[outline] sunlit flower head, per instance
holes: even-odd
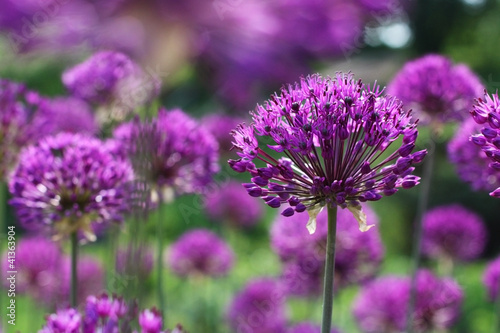
[[[253,183],[243,184],[251,196],[263,198],[270,207],[277,208],[283,205],[289,206],[281,214],[288,216],[308,210],[311,219],[308,228],[314,233],[316,215],[326,204],[349,208],[358,218],[361,230],[366,231],[369,227],[359,208],[360,202],[377,200],[395,193],[400,188],[410,188],[418,184],[419,177],[412,175],[413,169],[412,164],[422,161],[427,151],[412,153],[418,133],[416,124],[398,99],[383,95],[378,86],[367,87],[360,80],[356,81],[352,74],[339,73],[333,78],[316,75],[305,77],[298,83],[284,87],[280,93],[273,94],[269,100],[252,112],[253,123],[249,125],[241,124],[233,133],[234,139],[233,143],[241,159],[228,161],[234,171],[251,173]],[[398,149],[387,150],[401,136],[402,142]],[[258,137],[268,145],[258,142]]]

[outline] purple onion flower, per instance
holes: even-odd
[[[500,257],[497,258],[490,262],[487,266],[484,272],[483,277],[483,282],[486,288],[489,297],[491,301],[495,301],[498,296],[498,292],[500,285]]]
[[[475,134],[470,137],[470,140],[482,150],[490,160],[489,167],[493,173],[497,173],[500,169],[500,129],[500,102],[497,94],[494,94],[490,97],[485,91],[484,99],[480,98],[476,99],[470,113],[476,123],[483,126],[480,134]],[[500,187],[490,193],[490,196],[496,197],[500,197]]]
[[[282,89],[252,113],[253,125],[240,124],[233,133],[235,146],[241,159],[228,161],[230,165],[236,172],[249,172],[252,176],[252,183],[244,185],[251,196],[262,197],[270,207],[277,208],[284,204],[290,206],[281,213],[286,216],[307,210],[310,216],[308,228],[313,233],[315,229],[315,217],[325,204],[336,205],[350,209],[358,218],[360,230],[365,231],[370,227],[360,209],[359,202],[379,200],[383,196],[393,195],[400,187],[407,189],[418,184],[419,177],[412,175],[413,169],[412,164],[422,161],[427,151],[412,153],[418,133],[415,122],[411,121],[410,112],[404,110],[401,102],[395,98],[383,95],[378,86],[369,89],[360,81],[355,81],[353,75],[338,73],[334,79],[317,75],[302,78],[300,82]],[[401,146],[384,158],[379,158],[396,139],[403,137]],[[268,142],[266,147],[284,157],[274,158],[275,153],[269,153],[257,140],[258,135]],[[254,162],[260,160],[264,166],[257,167]]]
[[[429,211],[424,215],[423,224],[423,235],[422,246],[423,253],[430,257],[443,257],[448,259],[465,261],[477,258],[482,252],[486,244],[487,232],[481,217],[475,213],[457,204],[437,207]]]
[[[464,181],[470,184],[474,190],[487,190],[491,191],[494,188],[500,187],[500,173],[495,169],[489,167],[490,160],[474,143],[470,138],[471,133],[481,133],[482,126],[478,125],[471,117],[463,122],[457,130],[454,136],[449,142],[447,147],[449,159],[455,166],[458,176]]]
[[[82,326],[82,318],[78,311],[71,308],[67,308],[69,309],[59,310],[55,313],[48,316],[46,320],[46,326],[41,330],[37,333],[80,333]]]
[[[140,122],[138,119],[120,126],[114,131],[114,138],[121,143],[123,151],[131,157],[133,163],[147,163],[146,166],[134,164],[137,173],[144,174],[147,181],[153,185],[153,196],[168,201],[171,193],[180,194],[200,192],[212,181],[212,176],[219,170],[218,161],[218,145],[214,138],[197,122],[179,109],[168,111],[162,108],[155,119],[147,123]]]
[[[157,310],[153,308],[152,310],[147,309],[143,311],[139,314],[139,324],[142,329],[142,333],[160,333],[162,325],[162,321],[161,314]]]
[[[353,313],[362,331],[368,333],[391,333],[401,332],[405,329],[406,313],[410,291],[410,277],[387,276],[378,279],[363,287],[354,302]],[[417,302],[414,316],[413,328],[415,332],[427,332],[450,328],[458,318],[463,297],[463,292],[457,283],[449,278],[439,279],[426,270],[419,270],[417,277]]]
[[[231,304],[228,311],[228,319],[231,329],[236,332],[257,333],[286,333],[285,297],[280,283],[270,278],[261,278],[250,282],[236,295]]]
[[[233,251],[225,242],[212,232],[202,229],[196,229],[187,232],[183,235],[173,244],[169,250],[168,263],[175,274],[180,276],[199,275],[205,275],[214,277],[218,277],[227,275],[233,265],[234,257]]]
[[[271,246],[285,264],[282,278],[289,293],[298,296],[305,296],[318,295],[322,290],[322,283],[327,237],[327,212],[321,212],[317,218],[317,231],[310,236],[304,227],[308,219],[300,213],[289,218],[279,215],[272,226],[271,233]],[[363,283],[373,278],[377,271],[383,258],[384,252],[379,232],[359,233],[355,217],[348,210],[340,210],[337,214],[337,229],[335,267],[335,284],[337,288],[344,287],[354,284]],[[378,225],[378,219],[374,212],[366,205],[362,205],[368,219]]]
[[[10,203],[16,210],[19,219],[23,226],[31,230],[38,230],[44,227],[49,228],[58,237],[64,237],[73,232],[81,232],[89,240],[95,240],[92,224],[102,224],[121,221],[127,209],[126,186],[132,180],[133,174],[131,166],[125,161],[115,158],[100,140],[77,134],[62,133],[55,136],[46,137],[37,144],[24,149],[20,156],[20,161],[9,183],[9,189],[13,197]]]
[[[4,285],[7,287],[7,271],[17,271],[16,282],[16,292],[20,294],[26,294],[45,304],[53,304],[56,298],[53,292],[59,284],[58,277],[60,274],[60,269],[62,258],[61,252],[58,246],[53,242],[41,237],[32,237],[28,238],[23,238],[17,243],[14,263],[9,263],[6,252],[2,259],[2,268]]]
[[[298,323],[291,327],[287,330],[287,333],[320,333],[321,329],[319,325],[309,322],[301,322],[303,323]],[[340,331],[336,329],[332,329],[330,333],[340,333]]]
[[[207,193],[205,197],[204,204],[205,209],[209,217],[214,221],[227,222],[229,225],[238,227],[250,227],[258,223],[263,214],[263,208],[260,203],[249,196],[241,185],[233,180],[224,184],[212,192]]]
[[[473,99],[481,94],[484,88],[479,78],[464,64],[453,65],[452,61],[444,56],[431,54],[406,63],[388,86],[388,93],[401,99],[406,106],[410,107],[417,112],[421,122],[428,124],[433,123],[436,127],[441,123],[456,120],[464,120],[467,116],[467,112],[472,106]]]

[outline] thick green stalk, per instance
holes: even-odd
[[[412,256],[411,260],[412,264],[411,271],[411,281],[409,301],[407,311],[406,332],[411,333],[413,332],[412,321],[413,323],[413,315],[416,305],[417,273],[420,266],[421,248],[423,229],[423,217],[428,208],[428,204],[433,171],[435,160],[435,145],[434,138],[432,135],[429,141],[428,155],[424,161],[424,168],[420,188],[420,193],[418,202],[417,213],[414,226],[414,239],[412,251]]]
[[[78,280],[77,271],[78,247],[78,234],[75,230],[75,232],[71,233],[70,239],[71,245],[71,282],[70,299],[70,303],[71,307],[75,308],[78,304],[77,295]]]
[[[332,321],[333,297],[335,262],[336,225],[337,223],[337,205],[327,205],[328,215],[328,227],[326,251],[326,258],[323,295],[323,311],[321,333],[330,333]]]
[[[157,225],[156,227],[157,231],[156,237],[157,239],[157,261],[156,265],[157,271],[157,287],[156,291],[158,296],[158,304],[160,313],[162,318],[165,326],[166,321],[165,314],[165,301],[163,283],[163,249],[164,245],[163,240],[163,219],[164,215],[163,212],[165,203],[160,200],[159,205]]]

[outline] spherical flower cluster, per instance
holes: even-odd
[[[153,267],[153,254],[148,248],[142,247],[133,251],[129,248],[125,249],[118,249],[116,256],[115,268],[117,273],[122,274],[130,274],[130,269],[141,278],[147,278],[151,274]],[[129,267],[129,263],[131,266]]]
[[[419,177],[412,175],[413,169],[412,164],[422,161],[427,151],[412,153],[418,133],[416,123],[412,122],[410,112],[404,110],[401,102],[395,98],[383,95],[378,86],[369,89],[360,81],[355,81],[353,75],[339,73],[333,78],[315,75],[304,78],[298,83],[284,87],[280,93],[276,93],[263,105],[259,105],[252,114],[253,125],[242,124],[233,132],[234,144],[241,159],[228,161],[230,165],[236,172],[249,172],[252,176],[252,183],[244,185],[251,196],[262,197],[270,207],[277,208],[284,204],[289,205],[281,214],[288,216],[308,210],[310,217],[309,229],[313,232],[315,228],[315,215],[327,204],[348,208],[359,217],[360,230],[366,231],[369,227],[359,210],[359,202],[374,201],[393,194],[401,187],[408,189],[418,184]],[[400,147],[382,159],[381,155],[401,136],[403,140]],[[268,153],[257,141],[258,135],[271,144],[267,145],[274,153]],[[256,167],[257,160],[263,162],[264,166]],[[275,159],[276,152],[283,157]]]
[[[483,221],[480,216],[458,204],[437,207],[429,211],[424,215],[423,222],[423,230],[422,249],[423,253],[430,257],[442,257],[455,260],[471,260],[477,258],[482,252],[486,244],[487,232]]]
[[[318,216],[318,226],[316,231],[313,235],[309,235],[305,227],[308,218],[303,215],[297,214],[290,218],[279,215],[272,226],[271,233],[271,246],[285,264],[282,278],[289,293],[299,296],[319,295],[322,290],[322,284],[327,238],[327,212],[321,212]],[[337,225],[335,271],[335,284],[337,288],[365,282],[375,275],[383,258],[383,246],[379,235],[376,229],[366,233],[359,233],[355,217],[348,210],[340,210],[337,214]],[[378,224],[378,218],[366,204],[362,207],[371,223]]]
[[[130,308],[121,297],[113,296],[111,297],[105,293],[98,296],[89,296],[86,301],[86,306],[82,315],[75,309],[69,308],[57,311],[57,312],[46,317],[46,325],[37,333],[88,333],[111,332],[122,332],[127,327],[129,331],[132,320],[136,318],[137,314],[134,308]],[[179,324],[173,331],[162,329],[163,323],[159,312],[155,308],[143,310],[138,316],[138,322],[141,329],[141,333],[183,333],[184,331]],[[135,330],[132,332],[136,333],[139,331]]]
[[[388,93],[401,99],[405,105],[418,112],[418,116],[423,123],[437,125],[442,122],[465,119],[475,97],[480,96],[484,87],[477,76],[464,64],[454,65],[451,60],[443,56],[431,54],[406,63],[388,86]]]
[[[472,118],[470,118],[461,123],[454,136],[449,142],[447,146],[449,160],[454,164],[458,176],[464,181],[470,184],[474,190],[485,190],[490,191],[495,188],[500,187],[500,173],[495,168],[489,168],[490,160],[470,139],[471,133],[481,133],[482,126],[478,125]]]
[[[483,275],[483,282],[486,288],[489,297],[491,301],[495,301],[498,296],[498,293],[500,285],[500,257],[499,257],[489,263],[486,268]]]
[[[386,276],[382,277],[363,287],[354,302],[353,313],[362,331],[368,333],[377,333],[400,332],[404,331],[406,320],[406,312],[410,291],[410,277]],[[420,270],[417,275],[417,302],[414,314],[413,331],[418,332],[427,332],[446,329],[450,328],[458,318],[463,297],[463,292],[457,283],[449,278],[439,279],[426,270]]]
[[[36,145],[25,148],[20,156],[20,161],[9,183],[9,189],[13,197],[10,203],[16,210],[19,219],[23,226],[30,230],[48,228],[59,238],[74,232],[81,232],[88,240],[95,240],[92,224],[105,224],[111,222],[120,222],[127,209],[126,187],[134,175],[131,166],[124,160],[115,158],[100,140],[78,134],[62,133],[57,135],[44,138]]]
[[[176,194],[181,194],[197,192],[202,192],[211,181],[214,174],[219,170],[218,161],[218,146],[216,140],[197,122],[179,109],[168,111],[162,108],[151,122],[141,122],[137,119],[119,126],[114,132],[114,138],[121,143],[121,149],[129,155],[138,174],[145,177],[148,182],[152,184],[155,190],[152,194],[165,200],[169,199],[168,193],[172,191]]]
[[[212,232],[202,229],[195,229],[185,233],[170,247],[168,255],[168,263],[174,273],[180,276],[200,275],[205,276],[219,277],[227,275],[233,265],[234,257],[233,251],[225,242]]]
[[[498,94],[494,94],[491,96],[486,93],[484,95],[484,99],[480,98],[476,99],[474,104],[470,112],[472,117],[476,123],[483,126],[480,133],[472,135],[470,139],[473,143],[480,147],[482,150],[490,160],[489,167],[493,173],[497,174],[500,169],[500,103]],[[490,193],[491,196],[496,197],[500,197],[500,187]]]
[[[219,114],[210,114],[201,119],[200,121],[203,125],[214,137],[217,141],[219,145],[220,153],[223,154],[227,154],[232,147],[232,137],[230,133],[238,124],[243,122],[244,118],[229,115]]]
[[[263,208],[260,203],[249,196],[241,185],[241,184],[234,181],[231,181],[224,184],[212,192],[207,193],[205,197],[204,204],[205,209],[209,217],[213,220],[219,222],[225,222],[232,226],[239,227],[250,227],[258,223],[263,214]]]
[[[301,322],[303,323],[298,323],[291,327],[287,330],[287,333],[320,333],[321,329],[319,325],[309,322]],[[340,331],[335,328],[331,330],[331,333],[340,333]]]
[[[279,282],[269,278],[260,278],[249,282],[234,298],[229,308],[228,315],[229,324],[233,331],[237,332],[256,333],[286,333],[285,300],[285,296]]]

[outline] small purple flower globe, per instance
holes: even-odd
[[[21,238],[16,245],[15,260],[10,262],[8,260],[7,253],[5,253],[2,259],[2,267],[4,286],[8,288],[7,271],[17,271],[16,280],[16,292],[20,294],[27,294],[42,303],[50,305],[56,298],[52,291],[59,285],[57,277],[59,275],[62,256],[60,249],[55,243],[45,238],[39,237]]]
[[[479,78],[464,64],[454,65],[450,59],[440,55],[430,54],[406,63],[388,86],[388,93],[401,99],[406,106],[411,108],[417,113],[421,123],[437,126],[443,122],[447,122],[455,120],[463,120],[467,118],[467,113],[472,106],[473,99],[481,95],[484,88]]]
[[[453,260],[466,261],[476,259],[482,252],[486,244],[487,234],[486,228],[481,217],[475,213],[458,204],[440,206],[428,211],[424,216],[423,221],[423,229],[422,250],[424,254],[432,258],[444,258]]]
[[[483,152],[490,160],[489,167],[493,173],[497,174],[500,169],[500,151],[499,147],[500,137],[500,102],[498,94],[488,95],[485,91],[483,100],[483,98],[476,99],[473,106],[469,112],[476,123],[482,126],[480,134],[472,133],[470,140],[482,150]],[[496,197],[500,197],[500,187],[490,193],[490,196]]]
[[[353,314],[356,319],[361,330],[366,333],[395,333],[404,331],[406,322],[406,313],[410,292],[410,277],[384,276],[364,286],[359,293],[354,302],[353,309]],[[417,274],[417,302],[414,316],[413,330],[420,333],[446,329],[450,328],[459,317],[463,296],[463,292],[457,283],[450,278],[439,279],[428,270],[420,270]]]
[[[95,240],[95,231],[92,224],[101,225],[113,222],[121,222],[127,209],[126,189],[133,176],[132,167],[125,161],[117,158],[97,139],[78,134],[63,133],[44,138],[38,144],[25,148],[20,155],[20,161],[9,182],[9,189],[13,197],[9,203],[15,208],[20,222],[26,229],[33,230],[47,229],[58,238],[65,237],[74,232],[79,232],[89,240]]]
[[[233,181],[222,184],[213,191],[206,194],[204,201],[204,206],[207,213],[210,218],[215,221],[224,223],[225,222],[231,226],[244,228],[253,226],[259,222],[263,214],[263,209],[261,203],[250,197],[240,183]]]
[[[238,152],[239,160],[229,160],[229,165],[236,171],[242,173],[247,172],[252,176],[250,184],[244,184],[250,196],[261,197],[271,208],[278,208],[282,205],[289,206],[281,212],[285,217],[308,210],[310,218],[308,229],[313,233],[315,229],[315,217],[326,204],[349,209],[357,216],[361,232],[369,229],[358,203],[368,201],[375,201],[398,192],[398,188],[411,188],[418,184],[419,177],[412,175],[413,169],[412,164],[421,162],[426,154],[426,150],[412,153],[418,133],[410,112],[403,109],[403,105],[398,99],[384,95],[378,86],[368,87],[351,74],[338,73],[333,78],[316,75],[303,78],[297,83],[283,87],[280,93],[275,93],[262,105],[258,105],[252,116],[253,123],[249,125],[241,124],[233,131],[234,145]],[[377,158],[400,137],[402,137],[402,145],[384,160]],[[258,136],[270,144],[259,146]],[[281,158],[269,154],[268,149],[278,153]]]
[[[236,332],[255,333],[286,333],[285,295],[279,282],[270,278],[261,278],[250,282],[234,297],[228,311],[228,319],[231,329]]]
[[[227,275],[233,266],[234,256],[232,249],[221,239],[216,235],[210,231],[202,229],[194,229],[183,234],[176,242],[171,245],[168,255],[168,264],[174,273],[180,276],[192,276],[199,275],[204,276],[219,277]]]
[[[162,326],[162,321],[161,314],[157,310],[153,309],[146,309],[139,314],[139,324],[142,330],[142,333],[160,333]]]
[[[298,214],[288,218],[280,215],[276,219],[271,230],[271,246],[285,264],[283,275],[284,282],[291,294],[299,296],[305,296],[318,295],[322,289],[322,280],[324,265],[327,235],[327,212],[321,212],[317,218],[317,231],[311,235],[306,230],[307,217]],[[336,277],[335,282],[337,288],[365,282],[374,276],[383,258],[384,252],[380,236],[376,230],[363,233],[359,232],[357,220],[347,209],[342,209],[337,212],[337,228],[335,270]],[[378,219],[374,212],[366,205],[362,205],[369,222],[378,225]]]
[[[477,147],[470,139],[471,133],[480,133],[483,127],[475,122],[471,117],[460,124],[454,136],[449,142],[447,146],[449,160],[454,164],[457,173],[460,178],[471,185],[472,189],[477,190],[485,190],[490,191],[496,188],[500,187],[500,173],[496,169],[489,167],[490,160],[486,154]]]
[[[211,134],[196,121],[179,109],[171,110],[160,109],[157,117],[150,122],[141,122],[137,119],[119,126],[114,132],[114,137],[121,146],[122,151],[131,158],[137,173],[146,179],[154,188],[153,194],[155,201],[161,199],[165,201],[171,200],[172,192],[178,195],[197,192],[203,192],[205,188],[212,180],[213,175],[219,170],[218,161],[218,144]]]
[[[80,333],[83,325],[81,316],[76,309],[69,308],[67,309],[59,310],[55,313],[48,316],[46,320],[46,326],[41,330],[37,333]]]
[[[498,257],[490,262],[489,262],[483,274],[483,283],[485,286],[488,293],[489,299],[494,302],[497,298],[500,285],[500,257]]]
[[[322,328],[318,325],[310,322],[301,322],[303,323],[298,323],[291,327],[287,330],[287,333],[320,333]],[[341,333],[340,331],[336,329],[332,329],[330,333]]]

